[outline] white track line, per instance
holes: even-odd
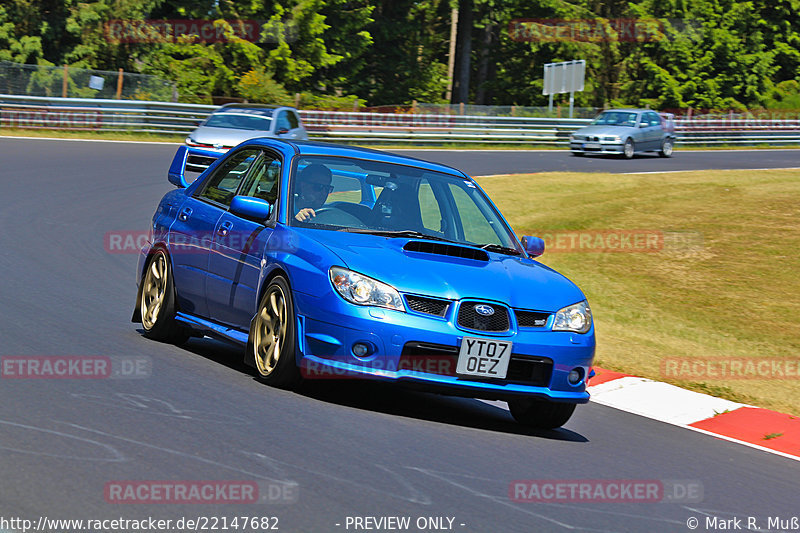
[[[652,171],[634,172],[616,173],[620,175],[631,175],[664,174],[683,173],[692,172],[696,172],[713,170],[718,171],[758,171],[781,170],[800,170],[800,167],[771,167],[769,168],[740,168],[736,169],[732,168],[718,169],[703,169],[685,170],[663,171]]]
[[[61,138],[45,137],[8,136],[0,135],[0,140],[5,139],[28,140],[47,140],[58,141],[81,142],[94,142],[117,143],[147,144],[154,145],[181,145],[182,143],[171,141],[144,141],[122,140],[98,139]]]

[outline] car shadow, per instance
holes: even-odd
[[[590,442],[585,436],[565,428],[542,430],[523,426],[516,422],[507,409],[476,399],[445,395],[415,390],[402,385],[363,379],[341,380],[311,380],[307,379],[293,392],[313,400],[352,408],[456,426],[569,442]],[[244,364],[242,349],[226,342],[206,337],[189,339],[181,348],[234,370],[250,375],[256,380],[255,370]]]
[[[565,428],[550,430],[541,430],[523,426],[516,422],[507,409],[475,399],[431,393],[415,390],[393,383],[384,383],[368,380],[306,380],[297,392],[307,397],[317,400],[353,408],[451,425],[504,433],[532,436],[552,440],[575,442],[588,442],[587,438],[580,434]]]

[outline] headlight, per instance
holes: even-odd
[[[190,144],[188,143],[193,143],[193,141],[191,137],[187,137],[185,140],[185,143]]]
[[[401,311],[405,310],[398,291],[392,287],[376,280],[341,267],[331,267],[329,273],[333,285],[342,297],[353,304],[362,305],[384,307]]]
[[[574,135],[570,135],[569,138],[570,142],[574,141],[575,139]]]
[[[571,331],[579,333],[586,333],[591,329],[592,323],[592,315],[587,300],[579,303],[566,307],[556,312],[553,327],[553,331]]]
[[[621,142],[621,138],[618,136],[607,136],[603,138],[604,141],[609,142],[619,143]]]

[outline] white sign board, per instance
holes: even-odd
[[[548,95],[564,93],[571,93],[583,91],[584,87],[585,68],[586,60],[574,60],[572,61],[544,64],[544,75],[543,94]]]
[[[104,78],[97,76],[90,76],[89,85],[90,88],[97,90],[102,90],[104,85]]]

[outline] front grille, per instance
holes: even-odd
[[[446,300],[442,300],[418,296],[406,295],[406,301],[410,310],[418,312],[443,317],[444,317],[451,301]]]
[[[455,376],[459,350],[456,346],[417,342],[409,342],[404,345],[398,367],[399,370],[411,370],[439,375]],[[553,368],[552,360],[542,357],[512,354],[509,363],[506,379],[501,381],[544,387],[549,386]],[[478,381],[498,381],[496,380],[483,380],[477,377],[463,377],[467,379]]]
[[[544,312],[514,309],[518,327],[544,327],[551,313]]]
[[[486,251],[476,248],[456,246],[439,242],[411,240],[403,248],[405,251],[416,252],[472,259],[482,261],[488,261],[489,257]]]
[[[464,328],[481,331],[501,332],[508,331],[510,327],[508,312],[506,308],[500,305],[481,302],[468,301],[462,303],[459,310],[457,321],[458,325]],[[476,307],[480,308],[482,306],[492,309],[493,313],[488,316],[483,315],[477,312]]]

